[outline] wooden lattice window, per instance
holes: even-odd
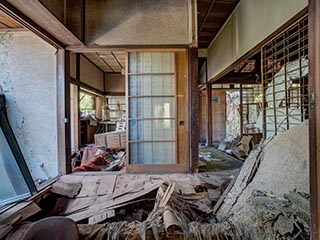
[[[265,137],[269,137],[285,131],[294,126],[299,124],[306,119],[308,119],[308,17],[305,16],[268,42],[262,48],[261,54],[262,60],[262,74],[264,93],[264,125]]]

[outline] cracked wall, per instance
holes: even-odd
[[[14,32],[0,33],[0,85],[3,87],[7,101],[7,109],[9,120],[32,175],[35,180],[44,180],[58,175],[57,146],[57,107],[56,70],[56,49],[32,33],[25,31],[22,32]]]

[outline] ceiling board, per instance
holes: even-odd
[[[96,52],[84,53],[84,55],[88,58],[96,65],[102,70],[107,73],[120,73],[122,68],[124,68],[125,64],[125,51],[112,51],[108,50],[110,51],[102,51]]]
[[[219,31],[236,6],[240,0],[197,0],[198,18],[198,48],[207,48],[213,39]]]

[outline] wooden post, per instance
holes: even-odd
[[[311,239],[316,240],[320,239],[319,231],[320,217],[320,167],[320,149],[319,145],[320,135],[320,128],[319,124],[320,120],[320,52],[320,0],[309,0],[309,21],[308,25],[309,35],[308,57],[309,61],[309,105],[310,103],[309,135],[310,168],[310,183],[311,205]]]
[[[206,85],[206,109],[207,117],[206,121],[207,127],[207,142],[208,146],[212,146],[212,83],[211,85],[210,83]]]
[[[241,83],[240,86],[240,109],[239,107],[240,115],[240,138],[242,138],[243,134],[243,88]]]
[[[71,109],[70,102],[70,53],[69,51],[65,51],[65,66],[64,64],[65,70],[65,120],[65,140],[66,160],[66,173],[70,173],[72,172],[71,165],[71,132],[70,113]]]
[[[198,93],[199,95],[198,86],[198,48],[189,48],[188,55],[189,60],[188,61],[188,74],[190,78],[189,91],[190,101],[189,105],[190,105],[190,133],[190,168],[191,172],[198,172],[199,149],[198,145],[200,140],[199,129],[199,104],[198,99],[199,101]]]

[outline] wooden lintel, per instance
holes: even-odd
[[[72,52],[86,53],[93,52],[97,52],[109,50],[116,51],[122,51],[126,49],[162,49],[166,48],[177,49],[185,49],[189,47],[189,45],[181,44],[183,45],[96,45],[76,46],[68,46],[67,49],[68,50]]]
[[[125,96],[125,92],[105,92],[104,95],[107,96]]]
[[[106,93],[93,87],[83,82],[81,82],[80,85],[80,87],[88,90],[99,95],[104,96],[105,94]]]
[[[7,4],[16,10],[21,12],[26,17],[32,21],[39,26],[41,26],[41,29],[45,31],[49,34],[64,46],[77,45],[83,45],[83,43],[49,11],[40,1],[36,0],[27,0],[27,4],[25,0],[1,0],[0,3],[3,5]],[[23,24],[23,26],[28,27]]]
[[[64,48],[65,46],[64,44],[52,35],[41,26],[35,22],[23,13],[17,9],[5,0],[0,0],[0,11],[2,11],[10,17],[32,32],[52,45],[57,48]]]
[[[261,79],[259,83],[256,78],[250,78],[234,77],[232,78],[228,77],[224,77],[222,78],[221,78],[217,81],[214,82],[214,84],[259,84],[261,83]]]

